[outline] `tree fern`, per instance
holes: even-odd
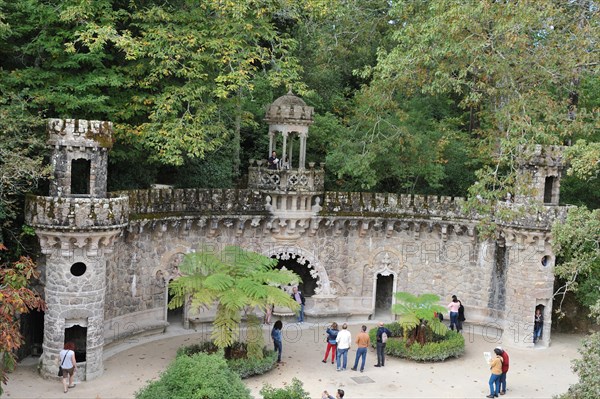
[[[187,254],[179,266],[182,276],[171,282],[170,289],[174,295],[169,303],[169,308],[181,307],[189,297],[191,301],[191,307],[196,308],[217,305],[217,311],[213,326],[212,339],[218,347],[225,348],[233,344],[238,337],[241,314],[247,308],[253,309],[257,307],[263,311],[273,305],[284,306],[296,310],[299,305],[285,292],[278,287],[300,282],[299,277],[290,270],[276,270],[277,260],[234,246],[226,246],[221,252],[215,252],[205,248],[199,252]]]

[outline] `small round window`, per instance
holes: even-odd
[[[542,266],[544,266],[545,267],[549,265],[550,261],[550,256],[546,255],[542,257],[541,262]]]
[[[82,262],[77,262],[72,265],[70,269],[71,274],[75,276],[82,276],[86,271],[86,265]]]

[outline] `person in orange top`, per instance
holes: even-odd
[[[364,371],[368,346],[370,345],[370,337],[366,332],[367,328],[364,324],[361,328],[361,332],[358,335],[356,339],[356,343],[358,347],[356,355],[354,367],[350,370],[356,371],[358,366],[359,358],[362,358],[361,369],[360,367],[360,372]]]
[[[498,397],[500,390],[500,380],[502,373],[502,363],[501,350],[495,347],[494,352],[496,356],[490,361],[490,365],[491,375],[489,381],[490,395],[487,396],[487,398],[493,398]]]

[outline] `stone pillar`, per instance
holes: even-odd
[[[281,167],[281,161],[282,163],[284,158],[285,159],[287,152],[287,143],[288,133],[289,132],[286,131],[282,132],[283,139],[282,150],[280,165]]]

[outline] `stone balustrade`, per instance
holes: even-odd
[[[265,161],[256,161],[257,166],[253,166],[253,161],[249,167],[248,184],[249,188],[272,191],[293,192],[322,192],[324,189],[324,171],[322,167],[318,168],[314,168],[314,163],[309,163],[310,167],[307,169],[290,169],[276,170],[268,169],[262,165],[266,165]]]
[[[482,216],[473,211],[465,210],[465,199],[461,197],[415,195],[404,194],[354,192],[325,192],[322,213],[332,215],[359,216],[378,216],[382,217],[401,216],[432,218],[448,220],[457,219],[480,220]],[[496,212],[500,211],[507,216],[504,220],[499,217],[492,218],[500,224],[517,227],[538,228],[549,228],[555,220],[565,219],[568,207],[516,204],[497,203]]]
[[[72,197],[49,197],[28,195],[25,212],[27,224],[36,227],[50,227],[54,229],[93,229],[112,228],[127,225],[129,212],[129,198],[125,196],[117,196],[109,198]]]
[[[251,190],[229,189],[152,189],[148,190],[130,190],[111,194],[128,196],[130,209],[133,218],[167,214],[174,216],[192,214],[256,214],[265,212],[265,202],[260,192]]]

